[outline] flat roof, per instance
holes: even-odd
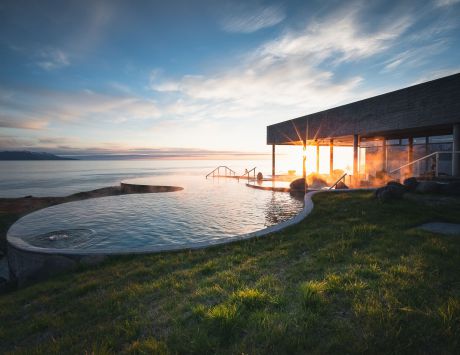
[[[334,139],[343,139],[356,134],[365,138],[374,137],[399,138],[451,134],[453,124],[460,123],[460,73],[452,75],[344,105],[267,126],[267,144],[285,145],[300,144],[304,141]]]

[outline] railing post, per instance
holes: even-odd
[[[356,185],[358,185],[359,181],[358,172],[359,168],[358,163],[358,159],[359,139],[359,135],[355,134],[354,136],[353,134],[353,179]]]

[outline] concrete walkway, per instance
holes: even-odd
[[[456,235],[460,236],[460,224],[450,223],[434,222],[432,223],[427,223],[420,226],[418,228],[426,231],[440,234],[451,235]]]

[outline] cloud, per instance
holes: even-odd
[[[286,16],[283,7],[277,5],[265,6],[261,6],[246,4],[233,4],[235,3],[224,6],[226,15],[221,20],[222,29],[228,32],[241,33],[250,33],[255,32],[261,29],[271,27],[283,21]]]
[[[35,143],[35,140],[22,137],[13,136],[9,135],[0,135],[0,149],[5,150],[12,150],[19,149],[17,150],[23,149],[32,145]]]
[[[183,146],[203,146],[221,149],[237,145],[246,149],[261,149],[264,143],[266,125],[371,96],[386,90],[384,76],[376,77],[384,83],[374,90],[366,81],[366,69],[375,68],[375,73],[386,73],[410,66],[423,65],[428,53],[441,53],[447,42],[442,37],[452,26],[426,17],[426,7],[419,12],[403,10],[397,6],[383,16],[376,16],[372,11],[354,2],[352,6],[340,8],[324,17],[313,17],[305,26],[287,29],[276,37],[226,62],[231,64],[215,66],[209,72],[193,73],[175,77],[160,69],[152,70],[145,79],[153,91],[151,97],[141,97],[122,83],[114,81],[108,83],[113,94],[95,92],[91,90],[73,91],[58,91],[23,88],[0,91],[0,116],[5,127],[32,127],[34,122],[48,122],[45,138],[42,131],[26,132],[36,136],[35,146],[40,147],[46,146],[69,150],[73,147],[101,146],[107,151],[116,151],[119,146],[145,145],[168,146],[178,143]],[[276,20],[266,21],[266,13],[260,8],[256,11],[236,10],[223,20],[222,25],[228,26],[226,30],[241,33],[254,31],[284,18],[284,11],[280,8],[281,14]],[[52,140],[51,134],[81,137],[79,142]],[[242,11],[243,15],[235,18],[237,11]],[[265,14],[263,20],[253,17]],[[95,26],[98,31],[105,26]]]
[[[355,8],[344,13],[343,11],[322,21],[316,21],[306,27],[304,31],[296,32],[290,32],[275,40],[268,43],[261,48],[258,55],[264,57],[263,59],[270,62],[285,59],[291,57],[298,57],[318,63],[333,56],[336,63],[343,61],[363,59],[384,51],[413,24],[413,20],[408,16],[403,16],[399,18],[394,18],[390,24],[386,24],[370,33],[363,31],[358,24],[359,13]]]
[[[48,122],[44,120],[34,120],[18,121],[17,118],[8,118],[4,116],[0,115],[0,127],[5,128],[27,129],[34,130],[40,130],[45,128],[48,124]]]
[[[422,65],[426,63],[429,59],[429,57],[440,53],[447,49],[447,42],[443,40],[439,40],[439,41],[431,44],[413,48],[407,49],[385,61],[385,65],[381,72],[388,72],[393,71],[401,67],[401,66],[414,68]]]
[[[30,88],[0,89],[0,119],[4,127],[36,129],[44,128],[48,122],[54,123],[61,122],[75,122],[91,124],[96,118],[100,123],[113,124],[136,120],[144,120],[158,117],[159,112],[154,101],[131,95],[112,95],[97,93],[88,90],[84,91],[56,91]]]
[[[40,50],[38,55],[40,59],[36,64],[41,68],[47,71],[49,71],[62,68],[70,65],[70,61],[67,54],[59,49],[54,48],[50,49],[44,49]]]
[[[28,150],[37,152],[41,152],[45,151],[54,154],[66,156],[75,157],[82,159],[156,159],[185,159],[189,158],[210,159],[240,159],[243,157],[262,158],[268,154],[248,151],[217,150],[193,148],[173,147],[160,147],[156,148],[139,146],[132,148],[122,146],[118,143],[103,143],[99,146],[92,147],[90,146],[82,147],[81,143],[78,139],[70,138],[57,138],[53,137],[33,138],[26,138],[8,135],[0,135],[0,150]]]
[[[460,2],[460,0],[436,0],[435,2],[435,6],[441,7],[445,7],[450,6],[456,4]]]
[[[174,136],[193,143],[193,134],[181,136],[182,131],[193,132],[208,144],[233,145],[236,136],[239,142],[256,142],[253,146],[264,144],[266,125],[358,100],[398,88],[398,83],[389,84],[382,78],[384,84],[374,88],[365,80],[368,73],[358,68],[362,66],[384,74],[408,66],[422,66],[429,63],[429,56],[441,53],[449,43],[445,34],[453,27],[449,26],[440,27],[437,17],[426,19],[426,8],[415,13],[413,8],[401,8],[397,6],[391,10],[391,20],[386,16],[376,18],[371,16],[368,8],[354,4],[322,17],[316,17],[301,29],[286,30],[277,37],[236,58],[232,65],[198,75],[186,75],[176,78],[165,75],[154,77],[150,84],[153,91],[176,100],[160,107],[162,116],[175,118],[164,120],[152,127],[152,134],[156,137],[174,132]],[[424,28],[432,34],[422,39],[413,35],[419,32],[421,22]],[[198,132],[209,132],[205,137]]]
[[[432,70],[419,76],[416,80],[411,83],[411,85],[414,85],[433,80],[441,78],[447,76],[455,74],[458,74],[460,71],[460,65],[455,66],[433,70]]]
[[[175,94],[180,96],[176,103],[167,108],[167,111],[182,115],[187,120],[199,120],[241,118],[248,117],[267,123],[294,115],[300,115],[363,97],[369,93],[358,90],[363,78],[355,75],[340,79],[335,76],[333,68],[341,63],[361,60],[386,50],[411,26],[412,22],[409,17],[401,16],[369,33],[364,32],[357,24],[357,18],[360,13],[354,8],[348,8],[324,19],[318,19],[299,31],[288,31],[277,38],[263,44],[243,57],[239,64],[234,67],[205,75],[186,75],[177,80],[172,79],[154,80],[151,87],[158,92]],[[326,69],[321,66],[326,61],[332,61],[333,65]]]

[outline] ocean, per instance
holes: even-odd
[[[219,165],[226,165],[241,174],[246,170],[255,167],[265,175],[271,174],[271,160],[265,160],[231,160],[225,161],[217,160],[96,160],[54,161],[0,161],[0,197],[14,198],[32,195],[37,197],[54,196],[62,196],[109,186],[119,185],[122,180],[138,177],[169,175],[200,175],[204,176]]]

